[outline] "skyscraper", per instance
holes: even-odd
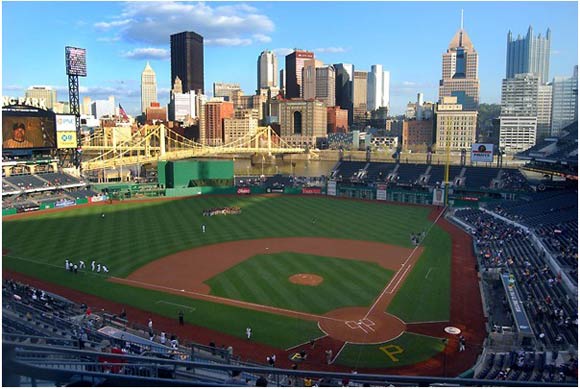
[[[231,83],[213,82],[213,97],[224,97],[225,101],[234,101],[234,95],[241,95],[241,89],[239,83]]]
[[[277,87],[278,67],[278,63],[277,58],[274,52],[267,50],[261,53],[258,59],[257,64],[257,91],[263,88]]]
[[[513,78],[503,79],[502,84],[501,109],[499,139],[501,147],[508,151],[520,151],[534,146],[536,142],[538,110],[538,94],[540,85],[539,76],[533,73],[524,73],[522,74],[516,74]]]
[[[536,38],[530,25],[525,39],[518,35],[517,39],[513,39],[511,30],[507,33],[506,78],[513,78],[516,74],[527,73],[533,73],[538,75],[542,85],[549,81],[549,62],[550,54],[551,32],[548,27],[545,38],[539,34]]]
[[[370,112],[381,107],[389,107],[389,95],[390,73],[387,71],[383,71],[382,65],[372,65],[371,70],[368,74],[367,97],[367,107]]]
[[[352,97],[354,65],[350,64],[339,63],[332,66],[335,68],[335,76],[336,84],[335,88],[336,104],[342,108],[348,110],[348,120],[349,124],[352,124],[353,116],[353,106]]]
[[[146,66],[141,75],[141,112],[145,113],[150,106],[151,102],[157,102],[157,89],[156,74],[150,66],[149,62],[147,62]]]
[[[323,66],[323,62],[315,59],[310,59],[305,61],[302,70],[302,77],[300,97],[304,99],[312,99],[316,98],[316,68]]]
[[[51,87],[47,86],[31,86],[26,90],[25,95],[26,98],[31,98],[44,99],[45,104],[46,108],[50,110],[54,107],[57,102],[57,94],[56,90]]]
[[[204,56],[203,37],[195,32],[182,32],[177,34],[171,35],[171,85],[177,76],[181,79],[183,86],[183,92],[185,93],[191,90],[198,92],[204,93]]]
[[[354,71],[353,76],[353,127],[356,129],[362,129],[366,125],[367,99],[367,88],[368,72],[362,71]]]
[[[479,101],[478,57],[478,55],[470,39],[463,28],[463,21],[462,19],[461,27],[454,36],[449,45],[447,51],[443,54],[442,69],[442,79],[440,80],[439,95],[439,101],[445,96],[453,96],[457,97],[457,103],[462,105],[463,110],[477,110]]]
[[[572,77],[555,77],[552,83],[553,92],[552,103],[552,122],[551,135],[555,136],[559,135],[561,129],[578,119],[578,66],[575,65]]]
[[[302,77],[302,71],[305,61],[312,59],[314,59],[314,53],[312,52],[297,49],[285,57],[285,94],[286,98],[296,98],[301,97]]]
[[[327,107],[331,107],[336,105],[335,90],[335,71],[333,66],[329,65],[329,66],[316,67],[316,99],[324,102]]]

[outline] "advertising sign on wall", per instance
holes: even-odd
[[[472,143],[471,158],[471,162],[493,162],[493,150],[494,144]]]
[[[92,203],[106,201],[108,198],[108,196],[104,195],[94,195],[96,196],[89,197],[89,201]]]
[[[74,200],[68,199],[64,199],[60,200],[55,203],[55,207],[58,208],[66,207],[71,206],[76,204]]]
[[[318,187],[303,187],[302,190],[302,194],[314,194],[318,195],[322,193],[322,189]]]
[[[248,187],[241,187],[237,188],[237,194],[240,195],[247,195],[251,194],[251,189]]]
[[[377,186],[377,190],[376,199],[379,200],[386,201],[387,199],[387,186],[385,185],[379,185]]]
[[[329,180],[327,186],[327,194],[330,196],[336,196],[336,181],[332,180]]]

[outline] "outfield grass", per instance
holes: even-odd
[[[196,303],[198,313],[186,321],[241,337],[248,323],[252,323],[257,341],[274,346],[286,347],[309,340],[317,333],[316,324],[263,313],[204,302],[110,283],[95,274],[80,274],[74,279],[64,271],[64,261],[67,257],[74,261],[82,259],[88,264],[93,260],[106,264],[114,277],[124,277],[145,264],[164,256],[191,248],[220,242],[273,237],[300,237],[304,236],[376,241],[410,248],[409,234],[427,229],[431,222],[427,219],[430,209],[373,202],[365,202],[315,197],[296,197],[288,196],[270,197],[258,196],[238,197],[214,196],[142,203],[128,201],[113,205],[104,204],[27,217],[23,219],[3,220],[3,247],[11,252],[3,258],[3,266],[44,280],[171,317],[175,317],[175,309],[154,302],[161,300],[185,305]],[[437,268],[437,279],[423,283],[417,275],[414,288],[403,287],[395,299],[400,301],[398,314],[405,319],[416,317],[419,311],[418,295],[430,301],[449,294],[449,268]],[[419,264],[427,252],[434,257],[450,255],[450,247],[440,244],[441,239],[449,239],[445,232],[436,227],[437,234],[425,240],[426,248]],[[237,206],[242,208],[242,215],[203,217],[201,212],[207,208]],[[442,303],[427,307],[421,303],[421,308],[437,319],[447,315],[449,307]],[[207,225],[207,233],[201,234],[200,224]],[[439,294],[434,294],[434,282],[438,285]],[[311,222],[313,217],[317,218],[317,224]]]
[[[449,320],[450,295],[451,239],[447,233],[438,227],[431,230],[423,243],[425,248],[419,260],[395,297],[386,311],[398,317],[408,323],[432,321],[445,321]],[[415,304],[418,300],[421,304]]]
[[[321,314],[339,308],[349,306],[370,306],[391,278],[394,272],[383,268],[376,264],[351,260],[286,252],[267,255],[256,255],[205,282],[211,289],[211,294],[224,297],[304,312]],[[323,277],[323,282],[316,286],[299,285],[289,282],[288,277],[299,273],[310,273]]]
[[[335,362],[336,364],[357,368],[396,368],[414,364],[430,358],[442,351],[445,347],[442,339],[408,332],[406,332],[398,338],[392,341],[386,343],[374,345],[364,345],[348,344],[342,351]]]

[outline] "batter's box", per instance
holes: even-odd
[[[369,327],[373,327],[375,326],[375,322],[369,319],[362,319],[362,320],[358,322],[361,323]]]
[[[360,327],[360,325],[355,321],[348,321],[344,323],[351,329],[359,329]]]

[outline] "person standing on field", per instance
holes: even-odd
[[[250,340],[252,332],[252,331],[251,327],[247,327],[246,330],[246,335],[248,340]]]

